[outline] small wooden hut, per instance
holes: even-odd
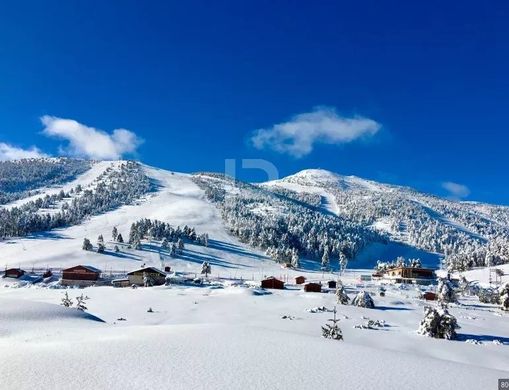
[[[284,289],[284,282],[273,277],[268,278],[261,281],[261,286],[262,288],[271,289]]]
[[[304,285],[304,291],[307,292],[316,292],[320,293],[322,288],[321,284],[317,283],[308,283]]]

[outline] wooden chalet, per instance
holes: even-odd
[[[92,266],[84,265],[79,265],[66,269],[62,270],[61,285],[72,286],[87,287],[96,284],[100,278],[101,270],[98,269]]]
[[[5,270],[3,277],[8,278],[17,278],[15,279],[22,277],[25,273],[25,271],[19,268],[11,268]]]
[[[425,284],[429,284],[433,282],[436,278],[435,273],[433,269],[412,267],[396,267],[388,270],[384,272],[383,279],[387,279],[395,283],[406,283]]]
[[[336,289],[337,287],[337,282],[335,280],[331,280],[327,282],[328,284],[328,288],[332,289]]]
[[[284,282],[273,277],[268,278],[261,281],[261,286],[262,288],[271,289],[284,289]]]
[[[127,277],[129,281],[129,285],[148,286],[152,286],[161,285],[165,284],[166,280],[166,273],[154,267],[147,267],[139,269],[127,273]]]
[[[295,283],[299,285],[305,283],[306,279],[304,276],[297,276],[295,279]]]
[[[307,292],[315,292],[320,293],[322,288],[321,284],[317,283],[306,283],[304,286],[304,291]]]

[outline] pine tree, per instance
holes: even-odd
[[[170,254],[171,257],[176,257],[177,253],[177,249],[178,249],[176,244],[174,243],[172,243]]]
[[[504,285],[505,286],[500,287],[499,292],[501,308],[502,310],[509,311],[509,282]]]
[[[350,299],[347,294],[341,281],[339,280],[338,280],[335,294],[337,298],[337,302],[338,304],[347,305]]]
[[[355,297],[352,302],[352,305],[360,307],[371,308],[375,308],[374,302],[372,298],[368,292],[364,291],[360,291]]]
[[[179,254],[183,254],[182,253],[184,249],[184,242],[180,237],[177,242],[177,246],[178,248]]]
[[[455,317],[450,314],[445,308],[434,308],[427,305],[424,309],[425,315],[419,326],[417,333],[429,337],[446,339],[450,340],[456,338],[456,330],[459,326]]]
[[[341,276],[344,272],[346,268],[348,263],[348,259],[347,258],[342,251],[341,251],[339,255],[339,266],[340,274]]]
[[[202,265],[202,267],[201,274],[205,274],[206,278],[208,278],[208,274],[212,273],[211,272],[211,267],[209,263],[210,262],[204,261]]]
[[[332,339],[339,341],[343,340],[343,337],[342,332],[338,325],[339,319],[336,318],[336,307],[334,307],[334,312],[333,310],[334,315],[333,319],[330,319],[327,321],[332,322],[332,325],[327,323],[325,326],[322,326],[322,337]]]
[[[165,250],[168,250],[169,246],[168,238],[164,237],[161,243],[161,248]]]
[[[322,257],[321,266],[322,270],[328,270],[329,268],[329,248],[327,247],[325,247],[324,252]]]
[[[89,251],[93,249],[93,246],[88,238],[84,238],[83,242],[82,249],[85,250]]]
[[[457,297],[451,282],[447,279],[440,279],[437,288],[437,297],[440,302],[445,303],[452,303],[457,302]]]
[[[291,266],[294,268],[299,268],[300,266],[300,261],[298,252],[295,248],[292,250],[291,261]]]
[[[114,226],[112,230],[112,237],[113,241],[116,241],[118,236],[118,231],[116,226]]]
[[[63,298],[62,297],[61,304],[65,307],[71,307],[73,304],[73,302],[71,298],[69,298],[68,293],[67,291],[66,291]]]
[[[124,243],[124,238],[123,240],[122,234],[119,233],[117,237],[117,242],[120,243]]]
[[[98,236],[97,245],[98,247],[97,252],[100,253],[104,253],[105,251],[104,239],[102,235],[102,234]]]
[[[87,310],[87,308],[85,304],[85,300],[89,299],[88,297],[84,297],[82,293],[80,296],[76,297],[76,306],[77,310],[83,311]]]

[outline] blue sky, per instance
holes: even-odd
[[[509,205],[508,140],[507,113],[509,105],[509,6],[505,1],[481,2],[437,2],[347,1],[293,2],[288,1],[174,2],[80,2],[27,1],[20,5],[0,4],[0,154],[11,156],[21,150],[50,154],[86,155],[101,158],[120,156],[139,158],[146,163],[178,171],[223,171],[225,158],[262,158],[274,163],[282,175],[317,167],[391,183],[408,185],[427,192]],[[236,172],[241,179],[264,180],[262,173],[247,169]]]

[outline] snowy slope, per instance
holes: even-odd
[[[266,266],[274,267],[273,263],[268,261],[258,252],[241,245],[225,230],[218,210],[206,200],[202,190],[193,183],[190,175],[176,173],[145,166],[145,172],[156,184],[157,190],[149,194],[134,205],[128,205],[91,218],[82,224],[35,235],[27,238],[13,239],[0,243],[0,267],[65,267],[78,264],[92,264],[103,270],[131,270],[137,268],[142,264],[161,266],[161,261],[157,251],[150,250],[150,243],[146,243],[143,251],[129,250],[124,247],[118,255],[111,251],[113,244],[107,244],[110,249],[105,255],[81,250],[83,238],[88,237],[95,245],[95,241],[101,233],[107,241],[114,226],[127,239],[131,223],[143,218],[156,219],[167,222],[175,226],[194,226],[198,233],[208,233],[211,239],[209,248],[190,244],[187,257],[167,262],[174,265],[180,261],[183,267],[194,271],[198,270],[204,260],[210,261],[212,265],[229,273],[246,268],[258,271]],[[99,174],[116,163],[109,162],[95,164],[93,169],[75,180],[74,184],[90,185]]]

